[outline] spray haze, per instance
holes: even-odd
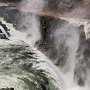
[[[20,27],[19,25],[20,30],[24,31],[24,32],[26,35],[26,41],[30,42],[31,45],[32,43],[33,47],[37,41],[40,40],[41,36],[40,29],[40,24],[39,17],[33,14],[29,15],[27,15],[29,14],[25,15],[24,11],[22,16],[21,14]],[[42,0],[40,0],[40,2],[37,0],[32,0],[34,1],[30,0],[24,0],[20,3],[20,7],[18,7],[22,10],[24,10],[28,12],[36,12],[34,13],[41,11],[43,9],[44,5],[44,1]]]
[[[54,39],[55,37],[54,43],[56,50],[57,48],[58,54],[57,60],[55,60],[56,66],[57,64],[59,68],[60,66],[60,71],[62,71],[63,75],[64,78],[66,83],[67,83],[67,85],[71,86],[71,85],[73,82],[74,71],[75,65],[75,58],[77,50],[79,46],[79,28],[72,24],[65,24],[63,25],[59,28],[56,29],[54,33]]]
[[[31,1],[33,0],[23,0],[20,4],[20,8],[22,11],[22,9],[29,12],[37,12],[41,11],[44,7],[45,3],[44,0],[38,0],[40,1],[36,0]]]
[[[21,21],[19,22],[21,22],[19,27],[21,31],[22,29],[23,33],[27,34],[26,35],[26,38],[30,44],[34,45],[38,40],[40,40],[41,37],[40,30],[39,18],[37,16],[33,15],[28,15],[30,16],[27,15],[25,16],[21,16]]]

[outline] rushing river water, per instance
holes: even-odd
[[[8,41],[10,40],[0,40],[0,88],[11,88],[11,87],[15,89],[16,90],[64,90],[65,86],[64,87],[64,83],[60,76],[57,74],[59,74],[52,63],[40,52],[34,48],[29,46],[29,45],[22,41],[14,40]]]

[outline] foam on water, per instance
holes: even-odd
[[[10,44],[11,45],[16,45],[12,47],[14,47],[14,48],[21,45],[23,48],[23,46],[26,47],[28,46],[23,44],[26,44],[22,42],[17,40],[10,40],[8,41],[4,40],[0,40],[0,44],[1,48],[0,46],[1,51],[0,54],[2,54],[2,57],[0,57],[1,58],[0,61],[1,59],[0,64],[0,88],[10,87],[14,87],[15,89],[16,90],[24,90],[24,89],[28,90],[28,87],[27,89],[25,88],[28,84],[25,85],[25,82],[21,79],[26,78],[31,81],[30,78],[31,80],[30,75],[33,75],[30,72],[30,74],[27,72],[24,71],[26,70],[22,70],[21,65],[24,65],[22,64],[27,63],[27,66],[30,62],[30,60],[33,60],[31,59],[30,59],[26,61],[23,59],[19,61],[19,58],[18,60],[18,64],[16,59],[15,62],[13,58],[19,57],[18,56],[17,57],[15,52],[15,55],[13,53],[9,55],[8,53],[11,53],[9,52],[3,53],[3,51],[4,49],[2,48],[11,48]],[[53,78],[55,81],[55,82],[53,81],[57,87],[59,87],[60,90],[67,90],[65,89],[66,87],[61,77],[59,72],[56,68],[52,63],[52,62],[47,59],[42,53],[33,47],[29,47],[31,48],[30,51],[32,51],[32,52],[37,54],[37,56],[36,55],[34,56],[33,54],[33,57],[37,57],[38,59],[34,59],[33,61],[35,60],[39,62],[38,64],[32,63],[34,64],[33,67],[33,68],[38,67],[39,71],[41,69],[46,71],[44,72],[49,72],[48,75],[48,76]],[[20,57],[21,53],[17,53],[17,55],[19,55]],[[7,56],[3,57],[4,53]],[[13,57],[10,56],[14,55]],[[6,67],[7,69],[3,68]],[[10,70],[8,69],[10,68],[11,68]],[[10,49],[6,49],[8,50]],[[7,66],[9,65],[9,67]],[[27,51],[27,48],[26,49]],[[29,51],[29,48],[28,49]],[[28,69],[27,70],[28,72]]]

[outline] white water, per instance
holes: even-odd
[[[32,67],[38,67],[38,69],[46,70],[44,71],[51,73],[47,75],[51,76],[54,80],[56,81],[52,83],[56,83],[54,84],[61,90],[66,90],[66,87],[61,77],[62,77],[58,70],[59,69],[55,69],[57,68],[52,64],[52,62],[45,57],[42,53],[35,48],[33,47],[31,47],[31,50],[37,54],[39,59],[36,59],[36,61],[40,61],[40,63],[35,65],[35,66]],[[28,75],[26,71],[25,73],[22,69],[22,73],[24,74],[20,75],[18,73],[19,68],[14,69],[16,70],[16,73],[14,74],[12,74],[13,70],[13,67],[11,70],[11,74],[9,76],[7,73],[7,75],[3,73],[5,72],[1,72],[0,77],[0,81],[1,79],[0,84],[0,88],[10,87],[14,87],[15,89],[16,90],[21,89],[19,90],[23,90],[24,83],[23,82],[18,80],[18,77],[22,77],[20,78],[27,77],[28,79]],[[0,40],[0,45],[6,45],[11,44],[18,45],[22,45],[20,41],[13,39],[15,40],[4,41],[6,40]],[[5,58],[3,58],[0,65],[2,66],[3,63],[7,63],[13,60],[7,55]],[[15,67],[19,67],[18,66],[15,62],[14,66],[15,64]],[[22,64],[23,62],[23,58],[21,62]],[[27,59],[27,63],[30,63],[28,61]],[[12,78],[10,78],[10,76],[11,75]],[[12,67],[11,64],[10,67]],[[1,67],[0,69],[2,69]]]
[[[29,16],[25,17],[21,17],[21,22],[20,20],[21,24],[20,28],[23,29],[22,26],[25,25],[26,27],[25,31],[24,29],[25,32],[16,31],[13,27],[12,25],[8,24],[4,21],[3,20],[2,18],[1,20],[2,22],[7,25],[7,27],[11,28],[10,29],[10,33],[11,37],[9,39],[11,40],[8,42],[18,40],[22,40],[27,43],[34,49],[34,46],[37,41],[40,40],[41,36],[40,29],[39,18],[33,15],[31,16],[33,17],[27,17]],[[47,59],[46,58],[43,54],[38,51],[36,50],[38,49],[35,49],[37,53],[42,57],[45,62],[40,64],[39,63],[40,68],[44,69],[45,70],[50,72],[52,77],[55,79],[60,90],[66,90],[66,86],[63,80],[62,79],[62,75],[59,71],[53,64],[52,62]],[[17,83],[19,82],[15,79],[11,78],[12,81],[12,82],[9,80],[7,79],[10,79],[10,77],[3,77],[3,78],[1,77],[2,82],[0,87],[2,88],[3,87],[12,86],[10,85],[15,86],[17,85],[17,87],[15,87],[16,89],[17,90],[18,86]],[[5,83],[5,78],[9,81]],[[16,80],[15,84],[14,85],[14,80]],[[29,34],[30,36],[30,37],[28,36]],[[11,85],[9,84],[12,83]]]
[[[67,55],[68,53],[67,57],[68,57],[66,61],[66,63],[63,68],[59,67],[62,68],[60,70],[62,71],[64,79],[68,86],[72,86],[71,85],[73,82],[74,71],[75,65],[75,60],[76,52],[78,48],[79,44],[79,35],[78,28],[71,24],[67,24],[57,29],[54,34],[55,40],[55,42],[54,42],[57,48],[58,51],[59,49],[60,44],[65,44],[66,47],[68,47],[68,51]]]
[[[29,16],[28,15],[24,17],[22,15],[21,17],[20,24],[19,28],[22,30],[24,30],[24,32],[26,35],[26,41],[28,39],[27,43],[28,42],[32,44],[33,47],[37,41],[40,40],[41,37],[40,28],[39,18],[38,17],[33,15]],[[22,28],[25,26],[25,29]]]

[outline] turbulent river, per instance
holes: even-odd
[[[41,52],[40,52],[34,48],[32,48],[27,44],[25,42],[16,40],[16,41],[11,40],[13,41],[5,40],[0,40],[0,88],[11,88],[11,87],[15,89],[16,90],[57,90],[61,89],[59,90],[64,90],[63,87],[64,87],[63,84],[64,83],[61,78],[57,75],[58,73],[57,71],[57,74],[54,66]]]
[[[13,29],[8,32],[7,27],[5,31],[5,26],[6,22],[2,21],[2,18],[1,20],[4,24],[1,23],[0,30],[1,30],[0,37],[1,35],[0,44],[0,89],[8,89],[13,90],[11,89],[18,90],[66,90],[65,88],[66,86],[60,75],[59,71],[47,57],[38,50],[29,44],[26,39],[19,38],[20,35],[24,37],[25,34],[24,34],[20,32],[15,30],[12,26],[12,24],[10,27],[10,24],[6,24],[8,25],[6,26],[10,28]]]

